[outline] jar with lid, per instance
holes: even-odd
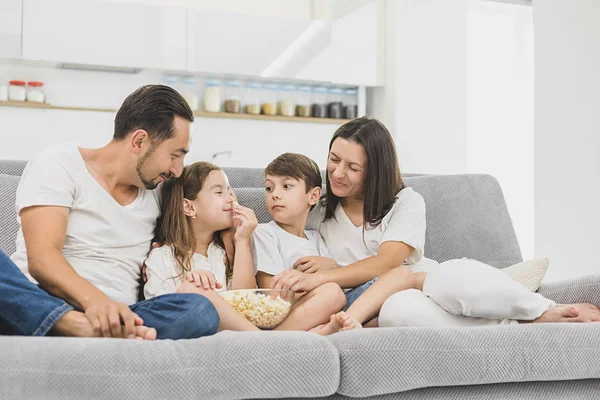
[[[344,118],[349,119],[353,119],[357,118],[357,114],[358,98],[357,99],[358,91],[355,89],[346,89],[344,92],[344,102],[343,100],[344,106],[343,108],[344,112]]]
[[[178,77],[174,76],[164,76],[162,79],[162,83],[165,85],[170,87],[177,91],[181,94],[180,80]]]
[[[0,101],[7,101],[8,99],[8,85],[5,83],[0,83]]]
[[[19,80],[12,80],[9,82],[8,95],[8,99],[12,101],[26,101],[26,82]]]
[[[241,113],[240,89],[240,85],[241,86],[239,81],[226,81],[224,84],[224,108],[225,112],[230,113]]]
[[[199,99],[197,87],[197,79],[189,77],[184,79],[182,83],[183,83],[182,87],[183,95],[190,107],[193,111],[197,111],[199,108]]]
[[[278,103],[278,107],[280,115],[288,117],[293,117],[295,114],[295,103],[294,99],[295,95],[295,86],[291,85],[286,85],[281,88],[280,99]]]
[[[265,84],[263,94],[264,94],[264,98],[262,106],[262,113],[265,115],[277,115],[277,103],[279,90],[279,86],[276,84],[269,83],[271,84]]]
[[[27,84],[27,92],[26,97],[27,101],[40,103],[44,103],[46,98],[43,88],[43,82],[37,81],[29,81]]]
[[[343,90],[339,88],[333,88],[329,90],[330,97],[330,101],[328,105],[328,110],[329,118],[335,118],[339,119],[343,118],[343,113],[342,115],[343,107],[342,98],[343,94]]]
[[[243,103],[244,101],[244,111],[246,114],[259,115],[261,112],[261,101],[260,103],[261,95],[261,85],[256,82],[248,82],[245,86]]]
[[[221,111],[221,82],[217,80],[206,80],[204,83],[203,100],[204,110],[207,112],[212,112],[216,113]]]
[[[328,92],[326,87],[317,87],[313,89],[314,101],[311,106],[312,116],[316,118],[327,118],[328,115],[327,110],[327,96]]]
[[[311,87],[307,86],[301,86],[297,88],[297,96],[296,115],[300,117],[311,117]]]

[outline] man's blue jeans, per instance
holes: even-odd
[[[6,254],[0,251],[0,334],[44,336],[48,334],[53,326],[65,313],[74,309],[71,305],[60,299],[51,295],[36,285],[30,282]],[[144,325],[156,329],[158,339],[188,339],[211,335],[217,332],[220,321],[217,311],[210,301],[206,297],[195,294],[169,294],[160,296],[131,305],[131,309],[144,320]]]

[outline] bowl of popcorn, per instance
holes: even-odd
[[[261,329],[273,329],[279,325],[288,316],[295,298],[295,292],[285,289],[246,289],[242,290],[232,290],[220,292],[221,296],[237,311],[245,317],[250,322]]]

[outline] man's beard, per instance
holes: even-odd
[[[147,190],[152,190],[156,188],[160,183],[160,181],[156,182],[157,177],[153,179],[149,179],[145,177],[142,171],[143,167],[147,160],[154,152],[154,148],[150,148],[150,149],[139,161],[136,167],[136,171],[140,180],[144,185]],[[166,178],[170,177],[171,173],[167,174],[159,174]]]

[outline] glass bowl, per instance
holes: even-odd
[[[222,297],[235,309],[245,317],[250,322],[260,329],[273,329],[279,325],[289,315],[292,306],[295,300],[295,293],[287,289],[244,289],[242,290],[232,290],[219,292]]]

